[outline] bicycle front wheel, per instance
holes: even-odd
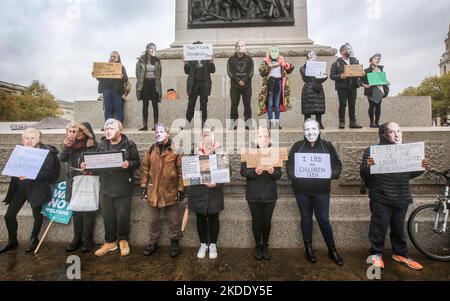
[[[443,224],[449,221],[444,221],[443,205],[440,202],[435,204],[429,204],[418,207],[412,213],[408,221],[408,231],[411,240],[416,249],[429,258],[440,261],[450,261],[450,230],[449,226],[446,232],[442,232]]]

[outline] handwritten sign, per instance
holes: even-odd
[[[363,77],[364,75],[364,70],[363,65],[345,65],[344,68],[344,75],[347,77]]]
[[[229,183],[230,181],[229,159],[227,155],[218,154],[216,155],[184,156],[182,159],[182,166],[183,182],[184,186],[188,186],[215,183],[217,184],[222,183]]]
[[[96,78],[104,78],[121,79],[122,77],[122,64],[120,63],[110,63],[94,62],[93,67],[93,76]]]
[[[307,61],[306,65],[306,69],[305,72],[306,76],[310,76],[318,78],[322,78],[326,76],[323,75],[326,73],[327,64],[326,62],[314,61]]]
[[[2,172],[2,175],[7,176],[18,177],[23,176],[28,179],[35,180],[49,152],[49,150],[28,147],[17,145],[15,148]]]
[[[52,192],[52,197],[51,201],[44,205],[42,209],[41,214],[47,217],[51,221],[58,223],[64,224],[68,225],[73,214],[73,212],[68,208],[69,204],[66,200],[66,182],[61,182],[56,184]]]
[[[322,179],[331,179],[331,170],[330,155],[328,154],[301,153],[295,153],[295,178]]]
[[[370,154],[374,159],[375,165],[371,166],[371,174],[383,174],[407,172],[419,171],[423,171],[422,165],[422,161],[425,157],[425,146],[423,141],[418,143],[383,145],[373,146],[370,149]]]
[[[183,46],[183,50],[184,60],[187,61],[210,60],[213,58],[213,45],[211,44],[189,44]]]
[[[84,161],[86,165],[86,169],[89,170],[110,169],[117,168],[122,168],[123,162],[123,152],[109,152],[107,153],[88,153],[84,154]]]
[[[242,150],[241,155],[241,162],[247,162],[247,168],[255,168],[259,166],[263,167],[271,167],[269,166],[278,167],[284,167],[284,161],[288,161],[288,152],[287,148],[263,148],[261,149],[246,149]]]

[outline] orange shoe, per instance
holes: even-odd
[[[380,255],[372,255],[371,260],[372,260],[372,264],[374,267],[384,269],[384,263],[382,259],[382,256]]]
[[[423,266],[411,258],[407,258],[399,255],[393,255],[392,258],[394,260],[405,264],[409,267],[415,270],[422,270],[423,268]]]

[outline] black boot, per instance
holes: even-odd
[[[92,251],[94,247],[93,241],[91,240],[84,240],[82,244],[82,249],[80,250],[84,253],[88,253]]]
[[[345,121],[340,121],[339,124],[339,129],[345,129]]]
[[[337,252],[335,247],[333,246],[332,246],[328,248],[328,253],[329,257],[335,264],[339,266],[343,266],[344,265],[343,260]]]
[[[362,126],[358,124],[356,120],[352,120],[350,123],[350,124],[349,128],[356,129],[361,129],[362,127]]]
[[[37,247],[39,243],[39,241],[38,237],[34,236],[31,236],[27,247],[26,249],[26,253],[29,253],[34,251]]]
[[[144,125],[143,127],[138,130],[139,131],[148,131],[148,129],[147,125]]]
[[[263,251],[262,246],[261,244],[257,244],[255,248],[254,255],[255,259],[258,260],[262,260],[263,258]]]
[[[270,260],[271,258],[271,256],[269,252],[268,244],[263,244],[262,249],[262,256],[264,260]]]
[[[155,253],[158,248],[159,248],[158,244],[155,243],[154,245],[147,245],[144,250],[144,256],[150,256]]]
[[[18,248],[18,243],[17,239],[10,239],[5,246],[0,249],[0,254],[5,253],[8,251],[14,250]]]
[[[82,241],[80,237],[74,237],[74,238],[67,247],[66,250],[68,253],[76,251],[82,245]]]
[[[316,263],[317,262],[317,258],[316,257],[312,246],[312,242],[306,242],[306,241],[304,242],[305,248],[305,254],[308,261],[312,263]]]
[[[170,248],[170,255],[171,257],[175,257],[179,256],[179,255],[181,251],[178,240],[172,240]]]

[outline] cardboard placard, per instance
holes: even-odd
[[[347,77],[363,77],[365,74],[363,65],[345,65],[344,68],[344,75]]]
[[[288,152],[287,148],[284,147],[280,148],[273,148],[251,149],[243,149],[241,152],[241,162],[247,162],[247,168],[255,168],[259,166],[264,168],[272,166],[275,167],[284,167],[284,161],[288,161]]]
[[[122,77],[122,64],[120,63],[110,63],[94,62],[93,67],[93,76],[96,78],[104,78],[121,79]]]

